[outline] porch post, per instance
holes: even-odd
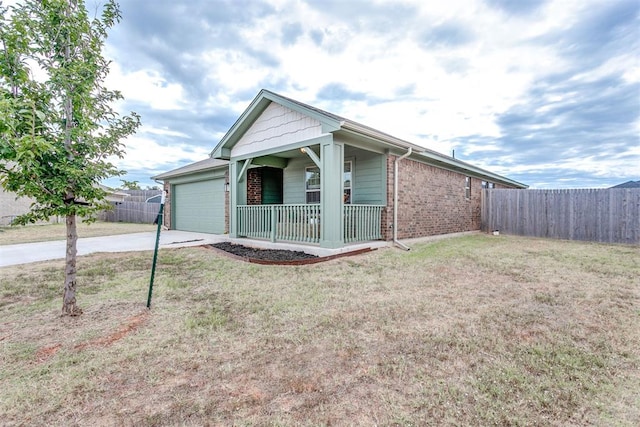
[[[229,173],[230,195],[229,193],[230,205],[230,218],[229,237],[234,238],[238,237],[238,225],[237,206],[240,205],[246,204],[246,189],[245,176],[247,164],[252,159],[244,160],[244,163],[233,160],[229,163],[230,170]]]
[[[334,142],[333,138],[320,144],[321,162],[321,221],[320,246],[328,248],[338,248],[344,246],[343,225],[343,186],[342,179],[344,159],[344,144]]]
[[[233,238],[237,237],[237,204],[238,184],[237,179],[238,169],[238,165],[237,161],[231,161],[229,164],[229,199],[230,203],[229,208],[230,209],[229,216],[230,221],[229,228],[229,237]]]

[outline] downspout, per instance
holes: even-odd
[[[394,164],[394,199],[393,222],[393,244],[407,251],[411,249],[397,240],[398,217],[398,184],[399,180],[398,173],[398,163],[402,160],[409,156],[412,152],[412,148],[410,146],[407,152],[403,155],[395,159]]]

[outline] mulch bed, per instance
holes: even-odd
[[[371,251],[371,248],[362,249],[355,251],[324,257],[321,257],[300,251],[273,249],[259,249],[237,244],[226,242],[207,245],[209,247],[222,252],[233,258],[253,263],[262,264],[289,265],[298,265],[311,264],[329,260],[344,256],[355,255]]]

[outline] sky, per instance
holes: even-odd
[[[116,164],[128,174],[105,182],[115,187],[124,179],[153,187],[152,176],[206,158],[260,90],[264,88],[358,122],[416,144],[460,159],[536,188],[601,188],[640,178],[640,0],[263,0],[119,0],[124,19],[111,30],[104,54],[113,61],[107,85],[122,92],[125,98],[117,107],[123,114],[133,110],[142,116],[142,127],[125,141],[128,154]],[[86,0],[87,9],[95,10],[100,0]]]

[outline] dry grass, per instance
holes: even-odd
[[[34,225],[24,226],[0,226],[0,245],[4,245],[39,242],[57,240],[64,240],[66,237],[66,231],[64,222],[57,224]],[[97,222],[90,224],[83,223],[78,220],[78,234],[80,238],[89,237],[94,237],[152,231],[156,230],[156,226],[152,224],[140,224],[108,222]]]
[[[0,354],[2,358],[0,411],[5,425],[354,425],[605,425],[634,426],[640,424],[640,248],[509,237],[477,235],[418,245],[410,253],[389,249],[308,266],[283,267],[248,264],[226,258],[204,248],[161,250],[151,313],[145,310],[151,253],[93,255],[80,259],[80,300],[86,314],[79,318],[59,318],[61,262],[48,262],[0,269]]]

